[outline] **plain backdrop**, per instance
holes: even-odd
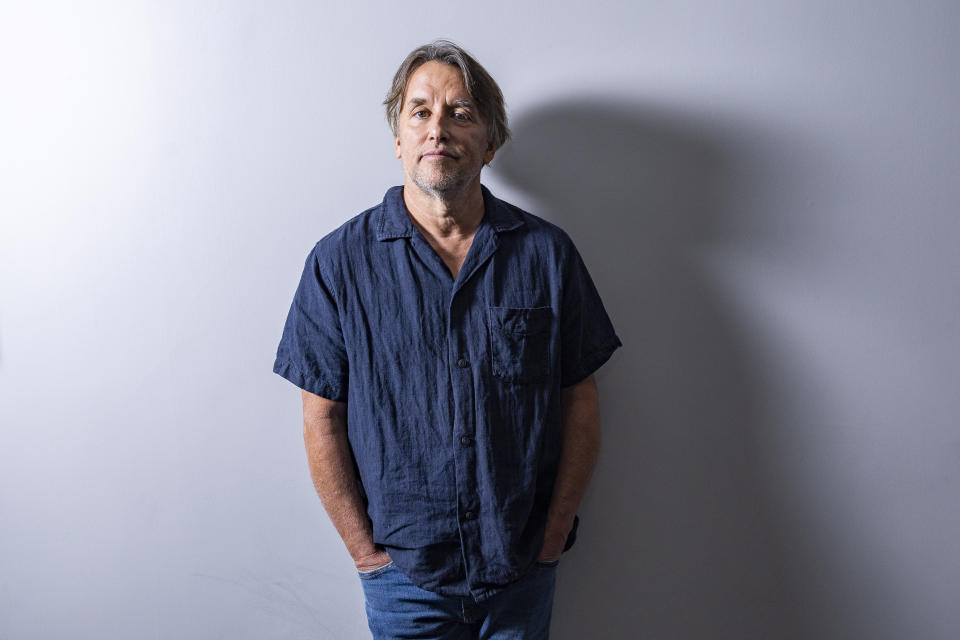
[[[949,640],[960,634],[960,384],[960,296],[957,199],[960,194],[960,5],[953,2],[802,1],[506,2],[479,3],[175,2],[0,2],[0,639],[347,639],[368,637],[360,581],[311,484],[303,450],[299,391],[270,368],[304,259],[315,241],[403,181],[380,104],[398,64],[413,47],[443,36],[474,53],[504,89],[514,137],[483,175],[493,193],[560,225],[575,238],[625,346],[599,372],[603,429],[601,458],[582,508],[579,541],[561,560],[553,624],[555,638]]]

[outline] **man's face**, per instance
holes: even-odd
[[[398,121],[398,136],[395,142],[396,158],[401,158],[406,184],[412,184],[429,193],[438,194],[461,190],[479,177],[483,165],[493,159],[495,151],[488,142],[486,123],[482,121],[478,110],[456,67],[435,61],[430,61],[420,66],[409,79],[401,106]]]

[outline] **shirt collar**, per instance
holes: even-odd
[[[403,198],[403,186],[392,186],[386,193],[379,212],[379,220],[377,226],[377,239],[381,241],[404,237],[411,237],[417,232],[410,219]],[[497,233],[514,229],[524,224],[519,214],[493,195],[485,186],[481,184],[484,204],[484,217],[481,223],[486,220]]]

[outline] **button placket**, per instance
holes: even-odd
[[[470,285],[461,296],[455,288],[450,301],[447,332],[448,339],[447,350],[451,370],[450,387],[453,402],[454,472],[456,483],[460,536],[468,580],[474,566],[481,562],[479,555],[479,515],[476,450],[473,434],[476,428],[474,421],[475,406],[473,369],[470,357],[472,350],[469,337],[474,329],[470,306],[464,297],[471,288]]]

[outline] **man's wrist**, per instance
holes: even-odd
[[[385,548],[381,545],[378,545],[371,540],[369,541],[349,550],[352,558],[356,562],[360,562],[367,558],[375,556],[383,552]]]
[[[547,517],[546,530],[566,536],[573,527],[574,521],[576,514],[573,512],[563,512],[556,509],[551,509],[548,513]]]
[[[540,555],[540,560],[552,560],[558,558],[564,550],[569,533],[572,529],[573,525],[573,519],[559,518],[549,518],[545,531],[543,544]]]

